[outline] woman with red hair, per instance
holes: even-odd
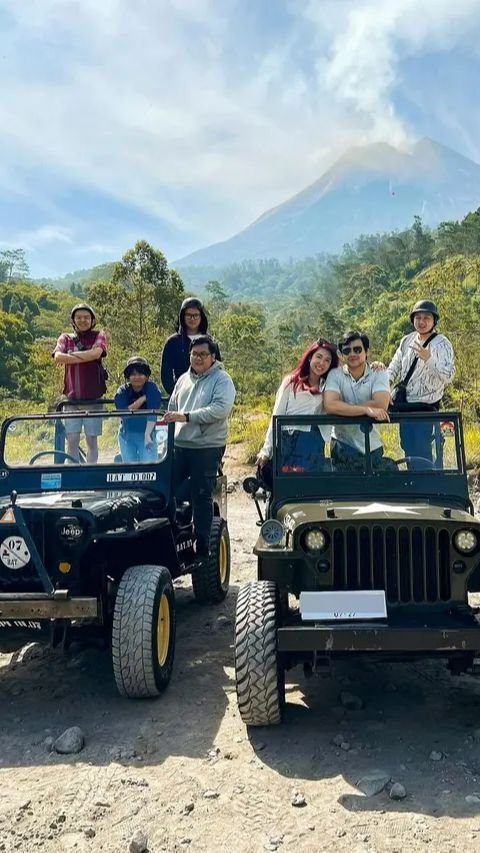
[[[315,415],[321,413],[323,406],[323,390],[326,378],[330,370],[338,366],[337,346],[321,337],[304,352],[294,370],[284,378],[277,392],[272,415],[263,446],[257,458],[257,463],[262,469],[272,456],[273,448],[273,415]],[[292,430],[288,461],[284,454],[284,464],[293,464],[296,456],[304,456],[308,444],[308,455],[324,456],[324,439],[319,429],[312,431],[308,425],[304,430],[298,429]]]

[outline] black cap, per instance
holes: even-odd
[[[440,316],[436,305],[433,301],[427,300],[418,300],[415,304],[411,312],[410,319],[413,324],[414,319],[414,315],[421,312],[430,313],[433,315],[435,324],[439,322]]]
[[[144,375],[148,377],[151,375],[151,369],[148,360],[141,356],[133,356],[128,360],[124,370],[124,376],[127,381],[133,372],[137,372]]]

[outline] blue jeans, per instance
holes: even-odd
[[[127,463],[132,462],[155,462],[158,457],[154,432],[152,435],[152,442],[147,448],[145,445],[145,431],[124,433],[120,430],[118,437],[120,450],[123,462]]]
[[[432,445],[433,439],[433,423],[400,423],[400,442],[406,457],[418,457],[407,464],[410,470],[424,470],[433,467]]]

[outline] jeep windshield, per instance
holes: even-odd
[[[457,412],[399,413],[391,412],[390,423],[373,423],[370,418],[342,418],[337,415],[295,416],[280,415],[274,418],[273,478],[272,487],[274,502],[296,500],[330,500],[384,498],[420,500],[452,506],[471,507],[467,481],[461,416]],[[423,436],[421,452],[407,456],[402,446],[405,427]]]
[[[276,442],[276,474],[288,476],[374,474],[380,477],[404,476],[406,470],[415,474],[430,474],[434,471],[460,473],[464,467],[461,450],[459,415],[447,413],[391,414],[391,423],[376,423],[366,418],[343,418],[325,415],[317,416],[277,417],[275,434]],[[419,444],[420,449],[408,455],[402,447],[407,434],[421,437]]]
[[[38,415],[9,418],[4,422],[1,435],[0,454],[6,468],[22,468],[28,466],[48,467],[84,465],[86,461],[86,448],[85,431],[98,436],[98,466],[126,465],[122,452],[125,448],[119,440],[119,434],[122,430],[127,440],[132,439],[132,445],[144,445],[147,429],[149,434],[150,452],[129,465],[142,466],[161,463],[166,458],[168,442],[168,426],[163,422],[161,413],[152,411],[135,412],[98,410],[94,413],[81,411],[58,414]],[[81,431],[79,456],[69,453],[68,431]]]

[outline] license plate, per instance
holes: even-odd
[[[356,591],[328,591],[300,592],[300,612],[303,621],[326,621],[347,620],[352,621],[387,618],[385,590],[358,590]]]
[[[157,476],[155,472],[132,472],[128,473],[122,472],[117,472],[115,473],[110,473],[106,475],[106,482],[148,482],[155,481]]]

